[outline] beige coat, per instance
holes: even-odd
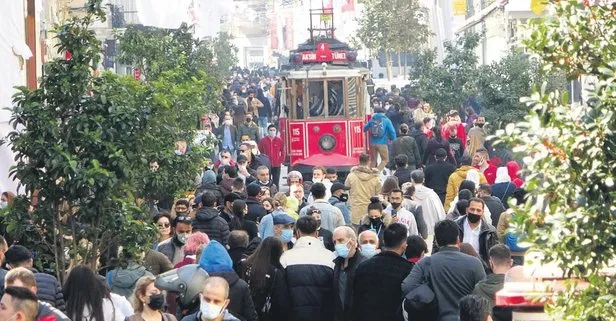
[[[367,214],[367,210],[371,197],[376,196],[381,192],[381,187],[380,174],[378,170],[363,166],[358,166],[351,169],[351,171],[347,177],[345,183],[346,186],[350,188],[349,193],[349,200],[351,208],[351,219],[353,224],[358,224],[363,216]]]

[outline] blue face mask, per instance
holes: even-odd
[[[336,244],[335,247],[335,251],[338,256],[342,258],[348,258],[350,250],[348,247],[348,242],[344,244]]]
[[[370,258],[377,254],[376,251],[376,246],[372,244],[363,244],[360,246],[362,255],[363,255],[368,258]]]
[[[291,229],[282,229],[281,234],[281,238],[284,243],[286,243],[291,242],[293,235],[293,230]]]

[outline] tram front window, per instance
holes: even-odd
[[[328,81],[328,116],[344,116],[344,88],[343,90],[344,82],[341,80],[336,80],[332,81]]]
[[[323,81],[313,81],[309,83],[308,88],[309,100],[308,105],[309,103],[309,117],[319,117],[324,116],[324,108],[325,110],[324,101],[324,90]]]

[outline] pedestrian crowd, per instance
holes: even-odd
[[[20,245],[9,246],[0,236],[0,260],[5,268],[0,273],[4,281],[0,320],[21,321],[124,321],[293,320],[337,321],[354,320],[511,320],[511,312],[494,305],[494,294],[503,287],[506,275],[522,263],[525,248],[517,244],[517,236],[508,230],[513,217],[508,204],[525,202],[525,193],[518,163],[501,155],[490,146],[484,125],[487,121],[470,106],[462,116],[454,109],[438,124],[429,104],[404,97],[396,87],[389,93],[380,88],[371,102],[375,112],[364,128],[370,138],[370,153],[359,156],[359,164],[345,176],[332,167],[314,167],[309,178],[294,170],[281,177],[286,152],[276,124],[281,113],[277,97],[280,84],[266,75],[237,70],[222,98],[225,110],[219,115],[203,115],[196,144],[210,144],[212,161],[196,176],[194,196],[175,200],[171,208],[154,207],[153,221],[159,232],[155,243],[144,247],[142,255],[126,258],[129,264],[98,272],[84,265],[72,268],[63,286],[52,276],[34,269],[34,253]],[[0,207],[9,207],[14,194],[3,192]],[[165,287],[164,283],[183,282],[174,290]]]

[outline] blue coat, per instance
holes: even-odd
[[[382,113],[376,113],[372,115],[371,120],[365,124],[364,128],[364,132],[369,132],[372,126],[373,120],[377,120],[379,119],[383,122],[384,135],[378,138],[374,137],[369,133],[370,137],[370,145],[387,145],[389,140],[394,141],[396,138],[396,131],[390,119]]]

